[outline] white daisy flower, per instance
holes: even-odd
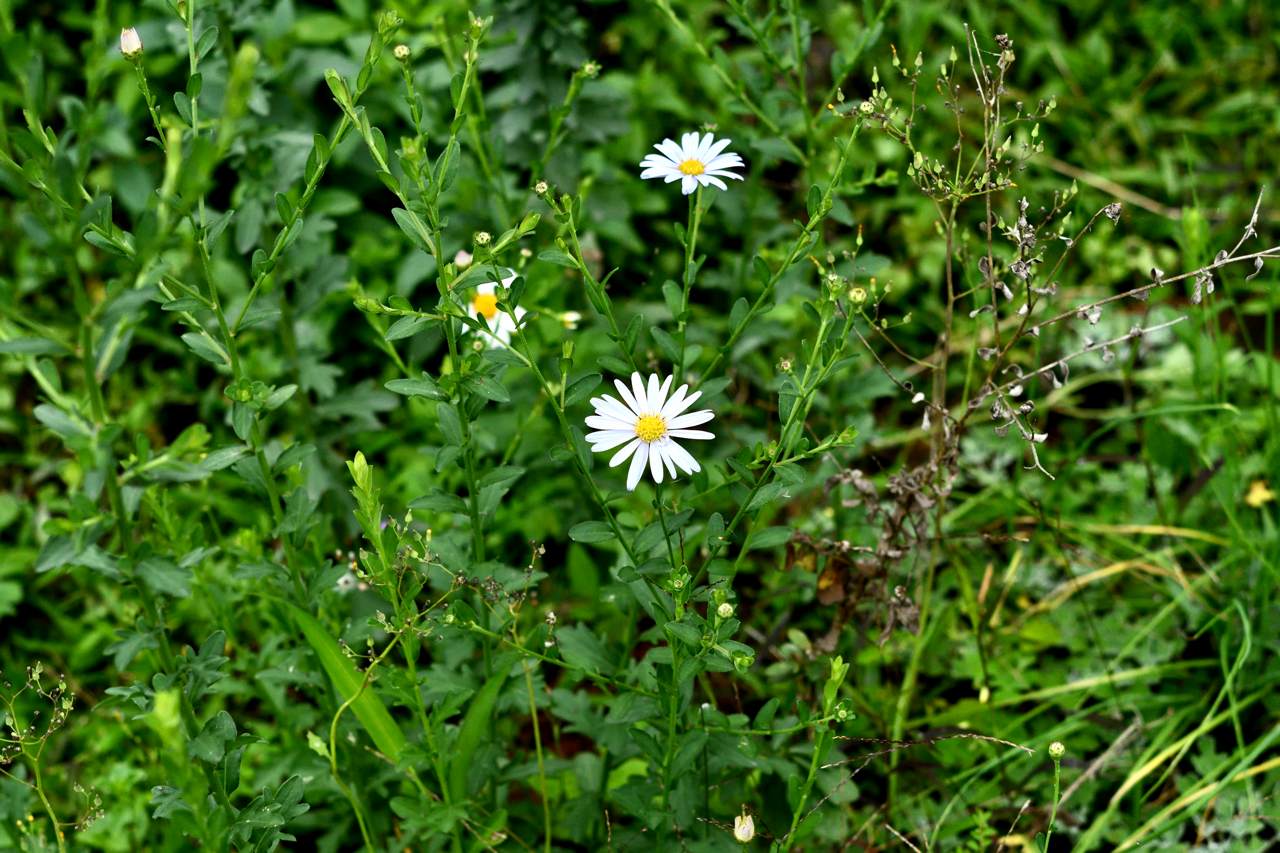
[[[701,395],[701,390],[688,395],[688,385],[683,385],[668,397],[673,375],[660,380],[658,374],[650,374],[646,388],[639,372],[632,373],[630,389],[618,378],[613,381],[623,401],[606,394],[590,399],[596,413],[585,420],[586,425],[596,430],[585,437],[595,453],[623,446],[609,461],[610,467],[617,467],[630,458],[631,462],[627,478],[627,490],[634,491],[647,464],[654,482],[662,483],[665,470],[674,480],[678,468],[688,474],[699,472],[701,466],[675,439],[708,440],[714,438],[712,433],[691,428],[713,419],[714,413],[708,409],[685,413]]]
[[[643,168],[641,179],[662,178],[667,184],[679,180],[683,194],[689,195],[699,186],[711,185],[723,190],[728,189],[721,177],[743,180],[742,176],[728,170],[745,167],[742,159],[737,153],[722,153],[732,140],[726,138],[717,141],[711,133],[702,134],[692,132],[683,134],[679,144],[668,138],[653,147],[660,153],[647,155],[640,164]]]
[[[482,318],[489,331],[480,333],[486,345],[490,347],[509,347],[512,335],[527,312],[519,306],[514,307],[515,323],[510,315],[498,308],[497,282],[486,282],[479,285],[473,290],[467,310],[471,317],[478,320]],[[509,288],[516,278],[515,271],[509,271],[500,284],[504,290]]]

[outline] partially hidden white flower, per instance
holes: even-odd
[[[527,312],[517,305],[513,310],[515,322],[508,313],[498,308],[498,282],[486,282],[477,286],[472,292],[467,310],[471,317],[482,321],[489,331],[479,332],[485,344],[490,347],[509,347],[512,335]],[[509,272],[501,281],[500,286],[505,290],[509,288],[516,278],[516,272]]]
[[[119,45],[121,54],[126,58],[131,59],[140,55],[143,51],[143,46],[139,34],[135,28],[130,27],[121,30]]]
[[[735,816],[733,833],[736,840],[740,843],[744,844],[750,842],[755,837],[755,831],[753,817],[748,814]]]
[[[736,153],[723,153],[732,140],[726,138],[717,141],[711,133],[688,132],[682,135],[680,144],[668,138],[653,146],[659,153],[648,155],[640,162],[642,179],[662,178],[667,184],[680,180],[682,193],[688,195],[700,186],[714,186],[722,190],[728,190],[722,178],[744,179],[729,169],[745,167],[742,158]]]
[[[674,479],[678,468],[687,474],[699,472],[700,464],[675,439],[709,440],[715,437],[712,433],[691,428],[711,420],[715,416],[710,409],[685,412],[701,395],[701,390],[688,394],[688,385],[683,385],[668,397],[674,376],[659,379],[658,374],[651,374],[646,385],[638,371],[631,375],[630,388],[617,378],[614,382],[622,401],[607,394],[590,399],[596,413],[586,418],[584,423],[595,430],[585,437],[595,453],[622,446],[609,462],[611,468],[631,459],[626,485],[629,492],[635,489],[647,466],[654,481],[661,484],[665,473]]]

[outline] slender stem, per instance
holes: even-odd
[[[522,663],[531,720],[533,725],[535,750],[540,789],[540,798],[542,806],[544,831],[544,852],[549,853],[552,849],[552,826],[541,734],[531,668],[526,659]],[[512,628],[513,640],[515,637],[515,623],[513,619]]]
[[[795,833],[801,821],[805,806],[814,784],[820,763],[831,734],[827,731],[818,731],[810,763],[800,797],[794,810],[791,823],[785,838],[789,842]]]
[[[1060,776],[1061,762],[1059,758],[1054,757],[1054,775],[1053,804],[1049,823],[1046,831],[1044,851],[1047,853],[1050,849],[1050,842],[1058,808],[1060,799]]]
[[[677,331],[679,342],[679,359],[675,376],[683,382],[686,350],[686,330],[689,307],[689,300],[696,269],[696,246],[702,210],[701,204],[703,188],[700,184],[694,193],[689,198],[688,224],[685,236],[685,257],[681,306],[677,326]]]
[[[58,848],[61,853],[66,853],[65,835],[44,789],[42,776],[38,760],[32,762],[34,781],[34,786],[51,822]]]

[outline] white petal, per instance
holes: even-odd
[[[669,402],[662,412],[663,417],[667,419],[672,419],[690,407],[701,395],[702,391],[695,391],[695,392],[683,398],[678,406],[676,406]]]
[[[689,474],[697,473],[700,469],[700,466],[696,459],[684,449],[681,445],[674,441],[668,441],[665,450],[668,457],[684,471]]]
[[[497,286],[495,282],[486,282],[478,285],[475,289],[478,295],[490,295],[494,293]]]
[[[698,149],[697,159],[705,163],[710,155],[711,147],[714,141],[714,136],[708,132],[702,138],[699,144]]]
[[[649,447],[648,443],[640,442],[632,459],[628,473],[626,485],[628,491],[634,491],[641,477],[648,459]]]
[[[683,134],[681,139],[682,159],[692,159],[696,154],[699,138],[699,134],[696,131]]]
[[[708,150],[707,157],[713,159],[721,153],[731,142],[731,138],[722,138],[714,143]]]
[[[709,440],[714,438],[714,434],[703,430],[687,429],[674,429],[667,433],[673,438],[679,438],[705,440]]]
[[[640,175],[641,179],[649,179],[661,177],[666,178],[672,175],[673,171],[671,166],[666,165],[664,166],[652,166],[644,170]],[[674,173],[679,175],[678,171]]]
[[[647,385],[646,392],[646,402],[649,407],[647,411],[655,413],[659,412],[661,408],[661,403],[659,399],[660,386],[659,379],[657,374],[650,374]]]
[[[634,398],[637,402],[637,406],[635,410],[638,415],[643,415],[651,411],[649,408],[643,380],[639,372],[633,372],[631,379],[631,387]]]
[[[660,387],[655,395],[651,393],[649,402],[655,413],[660,413],[666,401],[669,389],[674,379],[674,375],[668,375],[662,382]]]
[[[682,173],[677,170],[673,170],[665,176],[664,181],[666,183],[670,183],[681,180],[685,177]]]
[[[596,414],[618,418],[623,420],[634,419],[635,414],[615,398],[606,394],[599,397],[590,398],[590,402],[596,410]]]
[[[705,163],[705,167],[708,171],[740,167],[745,166],[742,160],[737,154],[726,154],[714,158]]]
[[[727,190],[727,185],[717,177],[704,173],[698,176],[699,181],[705,186],[708,185],[714,186],[722,190]]]
[[[624,462],[638,448],[645,445],[639,438],[636,438],[626,445],[611,458],[609,463],[609,467],[616,467]]]
[[[677,167],[678,165],[669,157],[663,154],[656,154],[652,153],[645,156],[640,163],[641,166],[658,166]]]
[[[743,176],[734,172],[722,170],[713,170],[702,173],[711,177],[728,178],[738,180],[744,180]]]
[[[665,419],[669,419],[683,410],[682,403],[684,396],[688,389],[688,384],[682,384],[670,398],[666,402],[662,408],[660,415]]]
[[[587,426],[600,430],[630,430],[634,432],[634,422],[630,423],[626,421],[616,418],[596,415],[586,417],[585,422]]]
[[[657,144],[653,147],[670,159],[673,164],[677,164],[682,161],[683,153],[682,148],[675,142],[668,138]]]
[[[698,184],[697,179],[691,175],[685,175],[682,179],[682,194],[688,195],[694,192]]]
[[[707,422],[714,418],[714,413],[710,410],[701,410],[695,412],[684,414],[672,419],[667,422],[668,429],[684,429],[696,426]]]
[[[610,450],[623,444],[632,439],[636,438],[634,430],[604,430],[590,433],[585,438],[591,444],[592,452],[601,452]]]
[[[665,437],[661,440],[661,455],[668,471],[669,477],[674,480],[677,476],[676,466],[670,453],[670,448],[675,444]]]
[[[664,476],[664,470],[661,449],[661,445],[657,443],[652,443],[649,447],[649,466],[651,475],[656,483],[662,483]]]
[[[641,410],[639,403],[624,383],[619,379],[615,379],[614,383],[626,405],[635,413],[639,414]]]

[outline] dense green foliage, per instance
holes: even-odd
[[[709,850],[1267,849],[1280,835],[1278,419],[1276,209],[1266,194],[1280,141],[1276,18],[1268,2],[1175,3],[760,0],[403,1],[189,0],[85,4],[0,0],[0,670],[0,848],[30,850]],[[715,439],[684,443],[702,470],[626,490],[627,471],[587,446],[592,399],[635,371],[699,388]],[[652,145],[695,129],[726,137],[747,165],[724,191],[639,178]],[[517,326],[507,345],[484,346],[487,310]],[[123,57],[120,28],[136,26],[143,50]]]

